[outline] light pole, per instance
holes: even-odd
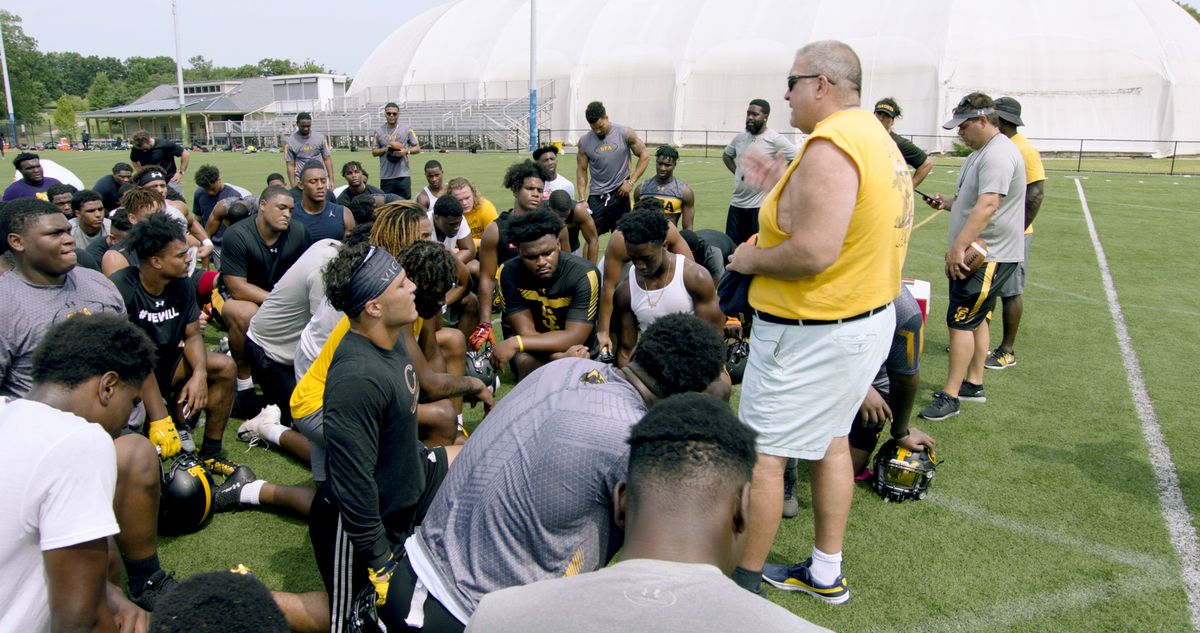
[[[183,84],[182,61],[181,42],[179,26],[178,7],[178,0],[172,0],[172,10],[174,27],[177,83],[178,97],[181,126],[181,135],[182,145],[186,148],[190,147],[189,133],[186,115],[186,110]]]
[[[16,134],[15,119],[12,97],[3,38],[3,25],[0,23],[0,68],[2,68],[3,82],[6,99],[6,103],[10,133],[10,140],[14,147],[19,145]]]
[[[530,94],[529,101],[530,105],[529,120],[529,151],[534,151],[537,146],[537,56],[536,28],[537,22],[537,0],[530,0]]]

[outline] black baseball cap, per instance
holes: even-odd
[[[532,156],[535,161],[540,159],[541,156],[547,153],[553,153],[557,156],[559,153],[558,147],[554,145],[547,145],[538,148],[532,152]]]
[[[901,117],[901,110],[897,103],[893,98],[888,97],[879,100],[874,107],[874,112],[883,114],[895,118]]]
[[[1008,96],[996,99],[994,106],[996,112],[1000,118],[1016,126],[1023,126],[1024,124],[1021,118],[1022,107],[1018,101]]]

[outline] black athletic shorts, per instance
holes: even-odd
[[[290,428],[292,421],[290,410],[290,399],[296,383],[294,366],[279,363],[268,357],[262,347],[247,334],[244,343],[244,349],[246,360],[249,364],[255,382],[261,386],[264,395],[269,404],[275,404],[280,408],[281,423]]]
[[[602,194],[593,194],[588,197],[588,205],[599,236],[608,233],[615,229],[618,220],[632,209],[631,197],[620,197],[615,189],[614,191]]]
[[[355,595],[369,583],[366,558],[355,552],[349,537],[343,530],[338,503],[330,482],[326,481],[318,490],[309,511],[309,534],[318,568],[330,599],[332,618],[345,618],[350,616]],[[436,461],[426,460],[426,485],[421,497],[412,509],[411,521],[405,526],[385,525],[394,556],[398,559],[403,558],[403,542],[421,522],[447,473],[448,459],[443,446],[428,451],[436,456]]]
[[[399,177],[401,178],[384,179],[380,181],[380,187],[385,194],[394,194],[399,196],[406,200],[411,199],[411,177]]]
[[[976,329],[992,309],[998,295],[998,291],[1016,271],[1019,264],[1014,262],[987,262],[969,279],[949,281],[949,296],[946,317],[947,325],[954,329],[972,331]]]
[[[758,232],[759,228],[758,222],[759,208],[743,208],[730,205],[728,209],[725,233],[734,242],[735,246],[743,243]]]
[[[389,586],[387,602],[378,613],[389,630],[408,631],[418,630],[424,633],[462,633],[466,626],[460,622],[432,595],[428,595],[420,608],[424,617],[423,626],[419,629],[413,629],[405,625],[405,620],[413,607],[411,603],[418,577],[406,557],[393,575]]]

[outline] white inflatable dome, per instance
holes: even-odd
[[[537,126],[554,128],[556,139],[574,140],[579,134],[559,130],[587,130],[582,111],[592,99],[605,102],[611,119],[639,130],[741,130],[748,100],[766,97],[773,105],[772,128],[789,132],[784,82],[796,48],[815,39],[839,39],[852,45],[864,62],[864,105],[886,95],[897,99],[905,112],[895,129],[908,135],[950,136],[939,127],[962,95],[975,90],[1015,97],[1023,104],[1026,136],[1042,138],[1200,141],[1200,118],[1193,115],[1200,98],[1200,25],[1171,0],[1004,0],[986,5],[964,0],[813,0],[543,0],[538,5],[538,75],[547,97],[553,97],[552,115]],[[383,41],[358,70],[349,94],[369,103],[479,97],[484,94],[521,97],[529,68],[529,2],[525,0],[456,0],[419,14]],[[1171,151],[1171,144],[1122,143],[1104,145],[1113,151]],[[696,133],[672,132],[669,142],[702,142]],[[944,149],[949,140],[917,139],[920,145]],[[1078,148],[1076,140],[1058,143],[1062,149]]]

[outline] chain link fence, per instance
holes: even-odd
[[[1174,175],[1200,175],[1200,141],[1115,139],[1071,139],[1048,137],[1029,137],[1030,142],[1040,150],[1045,168],[1052,171]],[[683,156],[719,158],[727,144],[741,131],[699,130],[667,130],[641,129],[634,127],[635,131],[651,150],[660,145],[670,145],[677,148]],[[954,164],[971,152],[955,135],[916,135],[900,134],[933,155],[935,162]],[[590,130],[584,129],[538,129],[538,145],[560,143],[569,149],[574,145],[567,139],[577,139]],[[802,143],[805,135],[796,131],[782,134],[797,144]]]

